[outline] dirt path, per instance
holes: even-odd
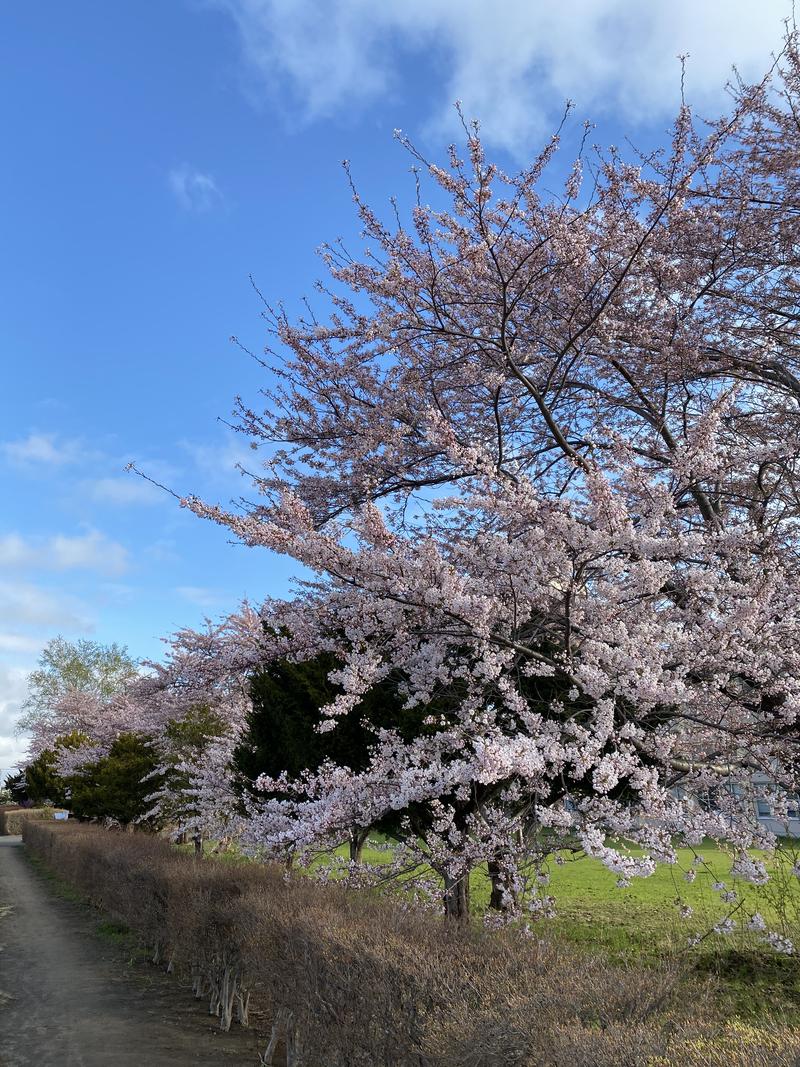
[[[19,837],[0,837],[0,1066],[7,1067],[184,1067],[188,1065],[257,1065],[257,1034],[239,1030],[224,1035],[189,992],[156,968],[131,960],[125,946],[98,934],[98,916],[87,907],[60,898],[27,859]]]

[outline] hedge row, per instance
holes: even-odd
[[[134,931],[154,957],[185,980],[227,1029],[234,1019],[246,1026],[251,1006],[268,1020],[263,1063],[299,1067],[525,1067],[633,1067],[658,1064],[724,1064],[728,1067],[785,1062],[761,1057],[751,1044],[741,1056],[732,1047],[718,1060],[704,1039],[702,1059],[693,1059],[690,1042],[709,1033],[700,1003],[682,994],[682,977],[673,969],[619,968],[513,932],[457,929],[438,917],[407,910],[366,894],[286,874],[281,868],[192,858],[165,841],[143,834],[120,834],[85,825],[60,825],[28,821],[23,828],[26,845],[111,917]]]
[[[22,833],[24,822],[31,819],[40,820],[53,818],[54,808],[38,808],[4,807],[0,809],[0,836],[17,835]]]

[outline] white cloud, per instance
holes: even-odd
[[[128,551],[123,545],[111,540],[98,531],[92,530],[85,534],[73,537],[58,535],[45,539],[26,540],[14,532],[0,537],[0,568],[40,568],[60,571],[72,569],[88,569],[111,575],[119,574],[128,569]]]
[[[0,786],[8,775],[17,772],[24,758],[27,745],[27,738],[12,735],[0,735]]]
[[[73,440],[59,440],[55,434],[33,432],[23,439],[1,443],[0,450],[13,463],[24,466],[59,466],[82,461],[87,455],[79,441]]]
[[[225,598],[216,590],[204,587],[192,586],[182,586],[175,589],[177,595],[198,607],[211,609],[225,603]]]
[[[15,774],[21,766],[25,756],[28,740],[27,736],[17,736],[13,734],[4,735],[0,733],[0,787],[9,774]]]
[[[27,695],[27,685],[28,671],[23,668],[0,664],[0,733],[7,733],[14,727],[20,711],[21,706]]]
[[[150,483],[136,477],[124,476],[99,478],[85,483],[84,487],[88,495],[95,500],[115,505],[127,505],[154,504],[163,499],[164,494]]]
[[[257,471],[260,464],[257,452],[241,443],[241,437],[238,436],[220,440],[217,444],[208,445],[183,440],[178,443],[190,458],[204,478],[217,483],[224,483],[229,486],[234,486],[240,491],[244,488],[243,476],[237,468],[238,464],[246,470]]]
[[[93,628],[93,624],[87,613],[85,606],[73,598],[56,594],[29,583],[16,581],[0,581],[0,618],[12,620],[15,625],[28,625],[52,629],[61,627],[82,632],[90,632]]]
[[[117,604],[130,602],[136,595],[139,591],[138,587],[116,582],[104,582],[98,586],[98,591],[102,599],[101,603],[108,603]]]
[[[3,633],[0,632],[0,652],[31,653],[39,652],[43,646],[44,642],[40,639],[20,634],[7,632]]]
[[[162,538],[143,548],[142,555],[158,563],[175,563],[180,561],[181,556],[177,550],[178,545],[175,540],[167,538]]]
[[[185,164],[171,170],[168,175],[168,184],[179,205],[185,210],[199,213],[203,213],[222,203],[222,195],[213,177]]]
[[[789,0],[651,0],[646,4],[622,0],[572,0],[571,4],[547,0],[409,0],[337,0],[211,0],[235,19],[248,66],[269,89],[285,100],[289,86],[306,119],[328,117],[402,87],[401,58],[411,53],[428,59],[441,74],[441,86],[428,119],[438,132],[452,124],[452,102],[462,98],[467,115],[481,118],[486,139],[527,155],[561,112],[566,98],[575,99],[580,117],[614,116],[628,123],[658,119],[676,112],[680,89],[679,54],[688,54],[687,95],[698,108],[725,106],[724,86],[734,62],[746,78],[760,78],[780,43],[783,19],[792,12]]]
[[[127,463],[120,468],[125,472],[113,475],[104,475],[84,481],[80,487],[84,495],[103,503],[122,506],[152,504],[160,502],[168,502],[172,504],[168,497],[169,488],[178,480],[182,472],[174,463],[157,458],[146,458],[135,462],[136,471],[129,469],[135,464]],[[137,474],[140,469],[147,477]]]
[[[16,735],[16,724],[21,711],[21,706],[27,695],[27,669],[0,664],[0,786],[7,774],[18,766],[24,754],[26,746],[26,738]]]

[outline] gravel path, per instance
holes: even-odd
[[[194,1001],[190,993],[155,967],[131,960],[125,946],[98,934],[98,915],[88,907],[60,898],[29,862],[19,837],[0,837],[0,1067],[182,1067],[192,1065],[258,1064],[257,1035],[252,1031],[233,1030],[228,1034],[220,1033],[200,1002]]]

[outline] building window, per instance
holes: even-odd
[[[759,797],[756,801],[757,816],[762,817],[769,817],[771,814],[771,809],[767,801]]]

